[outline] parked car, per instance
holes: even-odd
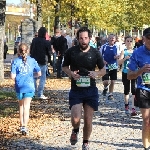
[[[21,36],[18,36],[15,41],[14,46],[14,55],[18,53],[17,52],[18,46],[21,41]]]

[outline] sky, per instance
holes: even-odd
[[[20,0],[6,0],[6,3],[10,3],[9,4],[11,3],[18,4],[20,3]]]

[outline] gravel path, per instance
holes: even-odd
[[[51,100],[43,101],[36,105],[37,109],[39,105],[43,107],[41,110],[41,115],[30,119],[29,126],[30,126],[29,131],[30,129],[29,135],[25,137],[20,135],[17,129],[13,129],[14,135],[10,142],[6,144],[8,150],[81,150],[82,141],[82,137],[83,119],[81,122],[79,137],[79,142],[75,146],[71,146],[69,140],[72,128],[70,121],[70,111],[68,108],[68,93],[69,87],[65,85],[65,80],[61,83],[65,86],[65,90],[60,89],[54,90],[47,88],[46,90],[50,93]],[[114,95],[115,99],[112,101],[108,101],[100,95],[103,88],[101,81],[97,81],[97,85],[99,89],[100,99],[100,103],[99,110],[94,114],[93,125],[93,129],[92,134],[90,138],[90,149],[93,150],[142,150],[141,132],[141,128],[142,120],[140,115],[133,117],[128,116],[124,114],[123,90],[123,86],[121,82],[121,75],[122,74],[118,73],[119,77],[118,81],[117,81],[115,86]],[[16,122],[15,118],[10,118]],[[49,112],[51,112],[51,116],[49,116]],[[40,121],[40,124],[37,122]],[[131,100],[130,105],[131,107]]]

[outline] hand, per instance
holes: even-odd
[[[71,76],[74,80],[78,80],[80,77],[79,73],[78,75],[79,70],[77,71],[71,71]]]
[[[104,62],[103,60],[105,66],[107,63],[104,59]]]
[[[61,55],[59,51],[58,52],[57,56],[60,56]]]
[[[130,56],[129,55],[124,58],[125,60],[130,59]]]
[[[141,68],[143,72],[150,72],[150,64],[146,64]]]
[[[119,55],[115,55],[114,58],[115,59],[119,59]]]
[[[54,51],[56,50],[52,49],[52,53],[56,52]]]
[[[89,71],[88,77],[89,76],[94,79],[97,77],[97,72],[95,71]]]

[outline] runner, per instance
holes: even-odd
[[[35,90],[34,83],[33,72],[37,72],[35,74],[37,77],[41,75],[40,67],[38,65],[34,58],[32,58],[29,56],[27,56],[28,52],[28,48],[26,44],[22,43],[23,44],[19,45],[19,54],[18,52],[19,57],[13,60],[12,64],[11,65],[11,77],[15,82],[15,87],[17,98],[19,102],[19,110],[20,126],[20,130],[24,136],[25,135],[28,133],[27,126],[29,119],[30,101],[31,103],[32,98],[34,95]]]
[[[142,115],[143,122],[142,125],[142,139],[144,150],[148,150],[150,145],[150,27],[148,28],[146,28],[143,32],[143,37],[144,45],[140,47],[136,50],[133,53],[130,59],[128,66],[129,69],[127,77],[129,80],[138,78],[137,79],[137,85],[136,94],[135,96]]]
[[[123,64],[122,71],[122,80],[124,87],[124,94],[125,108],[125,112],[127,115],[130,114],[129,105],[129,100],[130,84],[131,84],[132,101],[132,109],[131,116],[133,116],[137,115],[136,111],[135,110],[134,102],[135,94],[135,84],[136,80],[135,79],[131,80],[131,83],[127,78],[127,74],[128,70],[127,65],[129,63],[129,59],[131,56],[133,52],[133,38],[130,36],[126,36],[125,38],[125,42],[126,48],[123,50],[122,51],[118,62],[120,66],[122,64]]]
[[[95,78],[98,76],[98,77],[102,77],[105,73],[106,72],[104,66],[103,59],[99,52],[99,51],[94,48],[89,46],[90,39],[91,35],[91,31],[87,28],[83,27],[78,30],[77,34],[77,38],[79,42],[79,45],[75,46],[74,46],[66,51],[63,64],[63,70],[71,79],[71,89],[69,93],[69,101],[71,112],[71,120],[73,128],[72,133],[70,139],[71,145],[75,145],[78,141],[78,137],[80,122],[82,115],[82,107],[83,105],[84,113],[84,120],[83,137],[83,141],[82,150],[89,150],[89,146],[88,143],[92,129],[92,125],[93,113],[98,110],[98,104],[99,106],[98,99],[99,101],[98,89],[96,86]],[[96,64],[100,70],[96,71],[95,70]]]
[[[113,94],[114,87],[115,81],[116,79],[117,81],[117,71],[118,65],[117,61],[119,57],[120,53],[119,54],[119,49],[115,44],[116,38],[114,34],[110,34],[108,37],[108,43],[105,44],[101,47],[100,52],[102,54],[104,61],[104,62],[106,66],[106,76],[105,74],[102,78],[104,87],[103,94],[102,92],[103,96],[106,96],[108,89],[108,85],[109,87],[109,91],[108,100],[112,100],[114,99]],[[110,79],[110,86],[109,83],[109,77]]]

